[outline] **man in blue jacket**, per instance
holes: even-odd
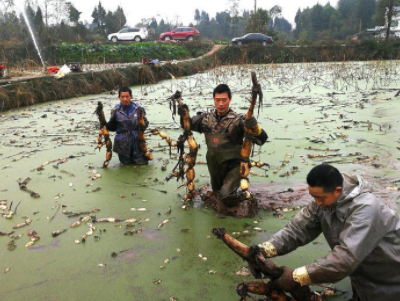
[[[116,105],[114,109],[112,110],[110,119],[106,126],[109,131],[116,131],[116,135],[114,140],[113,151],[117,153],[120,161],[123,164],[137,164],[141,165],[148,164],[148,159],[143,155],[145,155],[140,149],[138,139],[138,131],[147,129],[149,123],[145,116],[145,111],[143,107],[137,104],[132,101],[132,92],[130,88],[126,87],[121,87],[119,90],[119,96],[120,104]],[[142,110],[144,116],[145,126],[139,126],[138,119],[138,110]]]

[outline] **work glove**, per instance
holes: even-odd
[[[299,288],[300,284],[293,279],[293,274],[294,270],[285,266],[282,266],[283,271],[280,277],[277,279],[273,281],[273,285],[287,292],[292,292]]]
[[[257,126],[257,121],[255,117],[253,116],[249,118],[245,118],[244,122],[244,126],[249,129],[255,129]]]

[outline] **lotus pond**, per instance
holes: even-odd
[[[238,300],[235,289],[238,283],[251,280],[244,262],[211,234],[213,227],[224,227],[239,240],[248,245],[262,242],[286,224],[297,210],[291,210],[300,200],[288,197],[282,207],[267,206],[268,199],[261,199],[259,215],[251,218],[220,217],[198,201],[184,204],[179,197],[186,192],[175,180],[164,181],[177,162],[175,150],[170,158],[168,145],[158,136],[147,134],[147,141],[155,158],[148,166],[122,166],[115,155],[108,168],[102,168],[106,150],[95,152],[98,122],[93,112],[99,100],[104,103],[106,117],[118,100],[117,95],[103,94],[44,104],[7,112],[0,116],[0,200],[4,201],[3,216],[0,220],[0,231],[8,235],[0,236],[0,263],[1,300],[228,300]],[[185,104],[189,105],[191,114],[212,108],[212,90],[218,83],[227,83],[233,91],[232,109],[245,114],[249,104],[251,85],[250,71],[255,70],[263,88],[264,100],[257,118],[269,136],[269,141],[260,149],[256,148],[253,160],[270,164],[269,171],[253,168],[251,179],[254,193],[279,192],[284,196],[289,188],[302,193],[302,203],[312,200],[304,193],[306,175],[313,165],[328,161],[343,172],[359,174],[372,182],[383,201],[397,210],[400,159],[399,126],[399,101],[400,61],[382,62],[369,62],[227,66],[190,77],[161,82],[155,85],[132,87],[135,100],[146,108],[151,128],[163,129],[174,139],[182,132],[173,119],[167,98],[177,90],[182,91]],[[288,255],[274,259],[277,264],[295,268],[311,262],[329,252],[328,246],[320,236],[316,241]],[[206,146],[202,135],[194,134],[200,146],[196,169],[196,187],[207,185],[209,180],[205,159]],[[70,228],[81,217],[72,213],[86,212],[99,218],[116,218],[123,221],[114,223],[92,223],[92,230],[86,223]],[[345,279],[334,286],[349,293],[329,298],[333,300],[349,300],[351,296],[350,280]],[[34,229],[40,238],[29,248],[25,246],[30,240],[26,232]],[[28,219],[32,220],[27,226],[13,229]],[[69,229],[54,238],[52,231]],[[17,212],[10,218],[6,217],[9,208]],[[275,210],[281,210],[283,218],[274,217]],[[93,231],[82,243],[83,234]],[[125,223],[126,219],[135,219],[135,223]]]

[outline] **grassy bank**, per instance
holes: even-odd
[[[248,46],[229,46],[218,53],[219,63],[226,64],[249,63],[285,63],[308,62],[326,62],[349,61],[389,60],[400,58],[400,42],[393,42],[385,43],[372,40],[367,40],[360,43],[340,44],[327,44],[321,45],[317,44],[297,46],[288,46],[281,44],[276,44],[266,47],[256,44]]]
[[[186,42],[155,43],[151,42],[136,43],[128,42],[118,43],[74,44],[64,43],[57,45],[53,45],[41,49],[44,59],[48,65],[61,65],[66,63],[78,61],[87,64],[110,63],[121,63],[140,62],[143,56],[161,60],[178,60],[198,57],[204,54],[212,48],[212,44],[198,41],[190,43]],[[41,65],[39,57],[35,49],[34,45],[20,42],[12,43],[2,43],[0,40],[0,61],[6,61],[8,66],[15,67],[29,68],[29,66],[36,67]]]
[[[181,46],[166,44],[159,44],[148,42],[143,43],[115,44],[71,44],[63,43],[56,48],[56,55],[58,59],[64,62],[69,62],[78,61],[89,64],[98,63],[114,63],[139,62],[143,56],[151,58],[156,58],[160,60],[180,59],[184,59],[192,57],[190,51],[186,48]]]

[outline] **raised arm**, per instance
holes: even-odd
[[[113,131],[113,132],[117,130],[117,124],[116,115],[116,111],[114,108],[111,112],[111,116],[109,120],[106,124],[106,126],[109,131]]]

